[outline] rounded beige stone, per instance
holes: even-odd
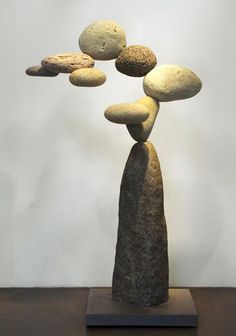
[[[26,69],[26,74],[30,76],[45,77],[54,77],[58,75],[58,73],[54,72],[46,71],[48,70],[44,69],[41,65],[35,65],[37,66],[32,66]]]
[[[66,53],[62,54],[58,54],[46,57],[41,62],[42,67],[48,71],[60,73],[70,73],[78,69],[83,68],[88,68],[93,67],[95,62],[94,61],[90,56],[83,53]]]
[[[136,103],[123,103],[119,104],[115,104],[110,106],[104,111],[105,118],[114,123],[123,124],[138,124],[144,121],[148,118],[149,114],[148,108],[142,104]]]
[[[190,70],[182,66],[176,65],[171,65],[167,64],[158,66],[151,70],[144,78],[143,84],[144,92],[149,96],[156,98],[160,101],[171,101],[184,99],[192,97],[198,93],[201,89],[202,85],[201,80]]]
[[[131,136],[135,141],[139,142],[143,141],[144,143],[148,138],[151,132],[157,116],[159,109],[159,102],[155,99],[151,97],[146,96],[141,99],[137,100],[136,103],[141,104],[147,107],[149,112],[149,117],[143,122],[139,124],[135,125],[127,125],[127,128]]]
[[[106,76],[101,70],[94,68],[82,68],[77,70],[76,70],[70,74],[69,79],[72,84],[76,86],[90,87],[94,87],[102,85],[106,80]]]
[[[126,46],[126,38],[124,30],[114,21],[110,20],[100,20],[94,22],[87,27],[81,34],[79,38],[79,45],[82,51],[97,60],[108,60],[115,59]]]

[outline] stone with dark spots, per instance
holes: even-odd
[[[126,75],[136,77],[140,77],[145,76],[148,72],[154,68],[157,63],[156,55],[148,48],[140,45],[133,45],[128,47],[124,48],[116,60],[115,65],[117,70],[122,73]]]
[[[115,265],[113,276],[113,299],[128,302],[145,306],[151,306],[160,304],[168,300],[168,262],[167,239],[167,231],[164,213],[162,177],[158,158],[154,146],[148,142],[141,142],[135,144],[132,148],[125,168],[121,184],[119,206],[119,216],[118,237],[116,249]]]
[[[35,65],[37,66],[32,66],[26,69],[25,73],[30,76],[41,77],[54,77],[58,75],[58,73],[54,72],[52,72],[48,71],[41,66],[42,65]]]

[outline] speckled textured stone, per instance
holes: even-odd
[[[82,53],[63,53],[65,54],[60,54],[49,56],[45,58],[41,61],[41,64],[43,68],[49,71],[61,73],[70,73],[78,69],[82,68],[86,68],[93,67],[95,62],[94,61],[90,56]]]
[[[140,45],[133,45],[128,47],[124,48],[116,60],[115,65],[118,71],[129,76],[137,77],[141,77],[146,75],[149,71],[153,69],[157,63],[156,55],[148,48]]]
[[[101,70],[94,68],[82,68],[77,70],[76,70],[70,74],[69,79],[72,84],[76,86],[90,87],[94,87],[102,85],[106,80],[106,76]]]
[[[121,184],[119,206],[119,217],[118,236],[112,286],[114,299],[146,306],[157,305],[168,300],[168,263],[167,240],[167,231],[164,213],[162,176],[158,159],[154,146],[148,142],[141,142],[135,144],[132,148],[126,164]]]
[[[32,66],[26,69],[26,74],[30,76],[45,77],[54,77],[58,75],[58,73],[48,71],[45,69],[40,65],[35,65],[37,66]]]
[[[147,74],[144,79],[143,84],[144,92],[149,96],[156,98],[160,101],[171,101],[189,98],[194,96],[201,90],[202,84],[200,79],[190,70],[182,66],[165,64],[156,67]]]
[[[145,97],[136,101],[136,103],[142,104],[148,108],[149,113],[149,117],[143,122],[139,124],[135,125],[127,125],[127,128],[130,134],[134,140],[139,142],[142,141],[146,141],[148,138],[152,130],[157,114],[159,110],[159,102],[155,99],[151,97],[145,96]]]
[[[125,33],[121,27],[114,21],[110,20],[100,20],[94,22],[87,27],[81,34],[79,38],[79,45],[81,49],[84,53],[88,54],[97,60],[108,60],[115,59],[126,45],[126,38]]]
[[[104,115],[108,120],[114,123],[123,124],[138,124],[144,121],[148,118],[149,114],[148,108],[142,104],[134,103],[121,103],[119,104],[115,104],[110,106],[105,110]]]

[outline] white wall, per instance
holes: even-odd
[[[69,0],[10,0],[1,5],[0,18],[1,45],[0,130],[0,286],[78,286],[111,285],[116,238],[119,186],[124,165],[133,142],[125,127],[109,123],[103,116],[104,109],[110,104],[135,100],[143,96],[142,79],[126,77],[115,70],[114,61],[97,62],[97,66],[106,72],[108,79],[105,85],[97,88],[76,88],[69,83],[67,74],[52,78],[29,78],[24,73],[26,67],[39,63],[44,56],[56,53],[79,50],[77,41],[80,33],[87,25],[97,19],[111,18],[120,23],[126,29],[128,44],[141,44],[149,46],[157,55],[160,64],[167,63],[182,64],[194,70],[203,81],[203,89],[199,95],[191,99],[162,104],[158,118],[150,139],[158,151],[164,177],[166,217],[168,225],[171,286],[236,286],[235,256],[236,161],[235,152],[236,142],[235,81],[236,75],[235,18],[236,2],[232,0],[146,0],[93,1]]]

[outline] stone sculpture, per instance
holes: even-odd
[[[143,306],[155,306],[168,300],[168,267],[167,232],[164,211],[164,202],[162,176],[158,157],[153,145],[147,141],[151,132],[159,110],[159,102],[165,102],[193,97],[200,91],[202,85],[200,80],[190,69],[177,65],[157,65],[157,59],[154,53],[147,47],[140,45],[126,46],[126,37],[124,31],[116,22],[109,20],[101,20],[91,24],[80,34],[79,43],[82,53],[69,53],[50,56],[43,59],[40,66],[34,66],[27,69],[26,73],[31,76],[53,77],[61,73],[69,73],[69,81],[76,86],[82,86],[93,87],[101,85],[106,81],[106,75],[94,66],[94,60],[107,60],[116,59],[115,64],[117,70],[126,75],[136,77],[145,76],[143,81],[144,97],[133,103],[121,103],[110,106],[105,110],[105,116],[110,122],[126,125],[130,135],[137,142],[132,148],[125,167],[120,190],[118,236],[112,286],[113,300],[123,301]]]

